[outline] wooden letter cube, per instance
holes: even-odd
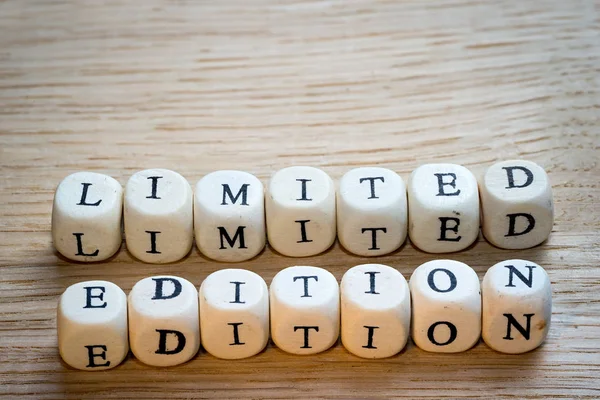
[[[390,253],[399,248],[406,238],[407,232],[407,204],[406,187],[401,177],[395,172],[384,168],[364,167],[351,170],[341,178],[339,190],[337,197],[337,227],[339,242],[349,251],[360,256],[376,256]]]
[[[122,187],[116,180],[106,175],[90,172],[77,172],[66,177],[59,185],[55,194],[52,215],[52,233],[54,245],[59,253],[71,260],[87,262],[102,261],[112,256],[119,250],[122,241],[121,224],[123,198]]]
[[[127,298],[124,292],[115,284],[105,281],[88,281],[75,284],[67,288],[59,299],[57,315],[58,342],[60,355],[67,364],[76,369],[93,371],[113,368],[120,364],[129,352],[128,337]]]
[[[553,225],[553,199],[551,185],[545,171],[538,165],[530,161],[518,160],[512,160],[497,163],[489,167],[480,183],[482,214],[482,230],[486,239],[495,246],[506,249],[523,249],[533,247],[545,241],[551,232]]]
[[[231,262],[237,262],[247,260],[257,255],[264,248],[266,241],[264,202],[264,189],[260,180],[253,175],[245,172],[224,170],[211,173],[202,178],[197,184],[195,191],[195,201],[194,211],[196,242],[200,251],[209,258],[220,261]]]
[[[411,276],[409,285],[411,292],[413,305],[412,314],[412,338],[416,345],[425,351],[449,353],[465,351],[477,343],[481,332],[481,302],[480,285],[478,277],[474,270],[464,263],[450,260],[435,260],[423,264],[417,268]]]
[[[257,354],[264,349],[268,341],[270,331],[269,320],[269,295],[267,286],[263,278],[251,271],[240,269],[224,269],[213,273],[204,280],[199,290],[202,340],[202,344],[206,351],[216,357],[226,359],[237,359],[249,357]]]
[[[269,192],[266,198],[266,208],[268,239],[271,246],[277,251],[284,255],[294,257],[301,257],[319,254],[329,248],[334,242],[336,235],[336,220],[335,189],[333,181],[326,173],[317,168],[302,166],[296,166],[280,170],[273,175],[269,185]]]
[[[388,266],[377,264],[364,264],[349,269],[342,278],[341,289],[341,337],[344,347],[352,353],[360,357],[369,358],[381,358],[393,356],[405,347],[410,331],[411,308],[410,293],[408,285],[402,274],[395,269]]]
[[[486,344],[493,349],[500,352],[513,354],[522,353],[535,349],[544,342],[550,327],[552,307],[552,297],[550,280],[546,272],[541,266],[529,261],[515,259],[501,262],[491,267],[484,277],[482,285],[483,307],[482,330],[482,336]]]
[[[136,358],[147,365],[156,366],[172,366],[184,363],[192,358],[197,353],[200,343],[198,301],[198,293],[194,285],[185,279],[173,276],[156,276],[143,279],[135,284],[129,295],[129,333],[131,349]]]
[[[193,221],[192,190],[186,179],[176,172],[164,169],[150,169],[135,173],[129,180],[125,188],[124,221],[127,248],[132,255],[142,261],[150,263],[167,263],[177,261],[187,255],[191,248],[193,241]]]
[[[321,268],[306,266],[294,266],[282,270],[274,277],[270,287],[271,325],[271,331],[272,339],[279,348],[286,352],[294,354],[313,354],[321,352],[331,347],[338,340],[340,320],[339,287],[335,277],[329,272]]]
[[[431,253],[442,253],[459,251],[468,247],[477,239],[479,231],[479,199],[477,182],[473,174],[465,167],[453,164],[425,164],[414,170],[410,178],[408,189],[409,211],[409,235],[412,243],[421,250]]]

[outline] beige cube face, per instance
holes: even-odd
[[[274,342],[283,351],[294,354],[315,354],[328,349],[336,342],[339,336],[340,315],[339,292],[339,286],[334,276],[329,272],[321,268],[306,266],[294,266],[282,270],[274,277],[270,287],[271,335]]]
[[[408,285],[402,274],[393,268],[379,264],[365,264],[356,266],[348,270],[342,278],[341,289],[341,336],[344,347],[353,354],[365,358],[381,358],[393,356],[403,349],[407,342],[410,331],[411,307],[410,293]]]
[[[184,363],[192,358],[198,352],[200,341],[198,299],[198,293],[193,284],[183,278],[172,276],[156,276],[143,279],[135,284],[128,297],[129,315],[129,334],[131,349],[136,358],[147,365],[156,366],[172,366]]]
[[[399,248],[405,240],[407,235],[407,204],[406,187],[401,177],[395,172],[385,168],[369,167],[364,167],[351,170],[341,178],[337,200],[337,226],[338,238],[345,249],[355,254],[363,256],[376,256],[390,253]]]
[[[269,184],[269,190],[266,196],[266,209],[268,240],[270,244],[275,250],[284,255],[294,257],[299,257],[315,255],[327,250],[333,243],[336,237],[336,195],[334,183],[326,173],[317,168],[302,166],[296,166],[280,170],[273,175]]]
[[[193,242],[193,213],[192,190],[186,179],[176,172],[164,169],[150,169],[135,173],[129,180],[125,188],[124,221],[127,250],[139,260],[149,263],[166,263],[178,261],[189,253]]]
[[[482,328],[482,336],[486,344],[494,350],[504,353],[514,354],[527,352],[536,348],[542,344],[546,338],[550,327],[552,308],[552,296],[550,280],[545,270],[539,265],[529,261],[515,259],[501,262],[491,267],[484,277],[482,284],[483,307]]]
[[[495,246],[506,249],[523,249],[533,247],[540,244],[547,239],[552,230],[554,214],[552,188],[546,172],[538,165],[532,162],[523,160],[510,160],[497,163],[489,167],[479,185],[481,197],[482,217],[482,231],[486,239]]]
[[[444,253],[460,251],[468,247],[477,239],[479,231],[479,198],[477,182],[473,174],[465,167],[454,164],[426,164],[415,169],[411,175],[408,187],[409,217],[409,235],[412,243],[421,250],[431,253]]]
[[[478,277],[474,270],[464,263],[451,260],[434,260],[421,265],[414,271],[409,284],[412,296],[412,338],[416,345],[425,351],[450,353],[468,350],[479,341],[481,330],[481,300],[480,285]]]
[[[202,345],[207,352],[216,357],[226,359],[239,359],[249,357],[257,354],[264,349],[268,341],[270,329],[269,320],[269,295],[267,286],[263,278],[251,271],[240,269],[225,269],[213,273],[204,280],[199,291],[202,339]]]
[[[229,262],[238,262],[247,260],[255,256],[263,250],[266,242],[266,236],[264,202],[264,188],[259,179],[247,172],[223,170],[211,173],[202,178],[196,185],[194,208],[196,243],[200,251],[209,258],[220,261]]]
[[[106,175],[90,172],[77,172],[66,177],[57,188],[54,199],[52,215],[52,233],[54,245],[58,252],[67,258],[75,261],[90,262],[102,261],[112,256],[120,249],[122,240],[121,225],[123,198],[122,186],[114,179]]]
[[[77,369],[91,371],[105,370],[113,368],[120,364],[129,352],[128,337],[127,298],[124,292],[115,284],[105,281],[86,281],[69,286],[59,299],[57,314],[58,344],[61,356],[68,365]]]

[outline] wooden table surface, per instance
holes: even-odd
[[[400,1],[346,0],[216,1],[1,1],[0,9],[0,396],[41,398],[328,398],[423,397],[600,398],[600,182],[600,4],[595,0]],[[440,256],[467,262],[482,276],[489,266],[508,258],[524,258],[543,265],[551,277],[555,297],[552,324],[546,345],[525,355],[502,355],[480,343],[467,353],[428,354],[411,343],[399,355],[383,360],[363,360],[349,354],[340,344],[317,356],[293,356],[270,345],[262,354],[242,361],[217,360],[203,351],[188,364],[166,369],[147,367],[130,356],[119,368],[104,372],[77,372],[62,364],[57,349],[55,312],[58,296],[72,283],[93,279],[111,280],[128,292],[138,279],[157,274],[177,274],[198,285],[210,272],[232,266],[207,260],[194,249],[186,259],[171,265],[150,265],[134,260],[124,248],[111,261],[95,264],[76,264],[58,257],[51,242],[50,223],[53,192],[63,176],[87,169],[108,174],[124,183],[133,172],[153,166],[177,170],[192,183],[216,169],[244,169],[267,182],[271,173],[282,167],[305,164],[322,168],[336,179],[352,167],[377,165],[397,170],[405,180],[416,166],[430,162],[461,163],[478,175],[493,162],[513,158],[529,159],[542,165],[551,176],[556,210],[554,229],[547,243],[530,250],[512,251],[496,249],[481,239],[465,252]],[[441,257],[420,252],[408,243],[392,255],[370,259],[350,255],[337,244],[323,255],[301,259],[285,258],[268,248],[253,260],[235,266],[257,271],[269,282],[281,268],[299,264],[325,267],[339,279],[350,266],[374,261],[397,267],[407,278],[420,263]]]

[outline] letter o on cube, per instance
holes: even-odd
[[[410,293],[408,285],[402,274],[395,269],[388,266],[377,264],[365,264],[353,267],[344,274],[341,285],[341,337],[344,347],[353,354],[365,358],[381,358],[393,356],[405,347],[410,331],[411,308]]]
[[[313,354],[321,352],[331,347],[338,340],[340,320],[339,286],[334,276],[325,269],[307,266],[293,266],[280,271],[273,279],[270,289],[271,333],[274,343],[283,351],[294,354]]]
[[[301,257],[315,255],[327,250],[333,243],[336,237],[336,196],[334,183],[324,171],[316,168],[304,166],[295,166],[279,170],[272,176],[266,198],[266,209],[267,231],[269,243],[275,250],[284,255],[292,257]]]
[[[125,188],[124,221],[127,248],[133,256],[142,261],[149,263],[166,263],[178,261],[189,252],[193,243],[193,194],[190,186],[186,179],[176,172],[164,169],[150,169],[135,173],[129,180]]]
[[[207,352],[216,357],[226,359],[239,359],[249,357],[257,354],[265,348],[269,337],[269,295],[267,286],[262,277],[251,271],[240,269],[223,269],[210,274],[202,283],[199,291],[202,339],[202,343]]]
[[[396,173],[388,169],[373,167],[364,167],[350,170],[341,178],[339,190],[337,197],[337,231],[340,242],[345,249],[355,254],[363,256],[376,256],[390,253],[399,248],[405,240],[407,235],[407,202],[406,187],[401,177]]]
[[[414,271],[409,282],[412,298],[412,339],[418,347],[426,351],[450,353],[468,350],[479,341],[481,330],[481,302],[480,285],[478,277],[474,270],[466,264],[451,260],[434,260],[423,264]]]
[[[510,160],[497,163],[489,167],[479,185],[481,197],[482,215],[482,231],[486,239],[495,246],[506,249],[523,249],[533,247],[545,241],[551,232],[553,225],[553,199],[550,181],[545,171],[538,165],[532,162],[523,160]]]
[[[59,351],[64,361],[73,368],[92,371],[114,368],[122,362],[129,352],[128,337],[127,298],[124,292],[115,284],[107,281],[87,281],[72,285],[66,289],[59,299],[57,314],[57,322]]]
[[[77,172],[66,177],[59,185],[55,194],[52,213],[52,234],[54,245],[58,252],[69,259],[77,261],[88,262],[103,261],[115,254],[121,246],[122,241],[121,228],[121,223],[123,199],[123,191],[121,185],[116,180],[109,176],[91,172]]]
[[[523,353],[534,349],[541,345],[545,340],[550,327],[552,307],[552,294],[550,280],[545,270],[537,264],[529,261],[515,259],[501,262],[491,267],[485,275],[482,284],[483,307],[482,328],[482,337],[486,344],[494,350],[504,353],[514,354]]]
[[[143,279],[136,283],[129,294],[129,328],[131,349],[136,358],[147,365],[156,366],[172,366],[184,363],[192,358],[197,353],[200,343],[198,301],[198,293],[193,284],[183,278],[172,276],[156,276]]]

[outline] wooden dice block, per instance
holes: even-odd
[[[147,365],[156,366],[172,366],[184,363],[192,358],[198,352],[200,341],[198,303],[198,293],[194,285],[185,279],[173,276],[156,276],[143,279],[136,283],[129,294],[129,333],[131,349],[136,358]]]
[[[269,186],[269,191],[266,197],[266,212],[268,237],[270,245],[277,251],[284,255],[294,257],[310,256],[323,252],[333,244],[336,236],[336,228],[335,189],[333,181],[325,172],[316,168],[304,166],[296,166],[280,170],[272,176]]]
[[[112,256],[119,250],[122,241],[121,230],[121,222],[123,198],[121,185],[114,179],[106,175],[90,172],[77,172],[66,177],[59,185],[55,194],[52,215],[52,233],[54,245],[59,253],[71,260],[87,262],[102,261]]]
[[[344,347],[352,353],[360,357],[369,358],[381,358],[393,356],[405,347],[409,335],[411,312],[410,292],[407,282],[400,272],[388,266],[377,264],[365,264],[356,266],[348,270],[342,278],[341,289],[341,337]]]
[[[552,297],[550,280],[545,270],[539,265],[529,261],[515,259],[501,262],[491,267],[484,277],[482,285],[483,308],[482,327],[482,336],[486,344],[493,349],[500,352],[513,354],[522,353],[535,349],[544,342],[550,327],[552,307]]]
[[[125,188],[124,221],[127,248],[131,254],[140,260],[149,263],[167,263],[177,261],[187,255],[191,248],[193,241],[193,213],[192,190],[186,179],[176,172],[164,169],[150,169],[135,173],[129,180]]]
[[[479,279],[474,270],[464,263],[450,260],[435,260],[423,264],[417,268],[411,276],[409,285],[411,292],[413,305],[412,314],[412,338],[416,345],[426,351],[448,353],[466,351],[479,341],[481,330],[481,299]]]
[[[266,241],[264,202],[264,189],[262,183],[255,176],[245,172],[224,170],[211,173],[202,178],[197,184],[195,191],[194,211],[196,242],[199,249],[203,254],[215,260],[229,262],[237,262],[247,260],[257,255],[264,248]]]
[[[93,371],[110,369],[115,367],[121,363],[129,352],[128,337],[127,296],[116,284],[105,281],[88,281],[70,285],[59,299],[57,314],[58,343],[60,355],[69,366],[77,369]]]
[[[518,160],[510,160],[497,163],[489,167],[480,183],[482,214],[482,231],[486,239],[495,246],[506,249],[523,249],[535,246],[546,240],[552,230],[553,224],[553,199],[551,187],[547,174],[540,166],[530,161]]]
[[[401,177],[395,172],[384,168],[364,167],[354,169],[348,172],[341,178],[337,200],[337,225],[338,237],[343,247],[352,253],[363,256],[376,256],[390,253],[399,248],[406,238],[407,232],[407,206],[406,187]]]
[[[408,188],[409,214],[409,235],[412,243],[421,250],[431,253],[442,253],[459,251],[468,247],[477,239],[479,231],[479,199],[477,182],[473,174],[465,167],[453,164],[425,164],[414,170],[410,178]]]
[[[206,351],[216,357],[226,359],[237,359],[249,357],[257,354],[265,348],[269,338],[269,295],[267,286],[263,278],[251,271],[240,269],[224,269],[213,273],[204,280],[199,291],[202,340],[202,345]]]
[[[280,271],[273,279],[270,289],[271,333],[274,343],[283,351],[294,354],[313,354],[321,352],[329,348],[337,341],[339,334],[340,315],[339,296],[339,286],[334,276],[329,272],[321,268],[306,266],[293,266]]]

